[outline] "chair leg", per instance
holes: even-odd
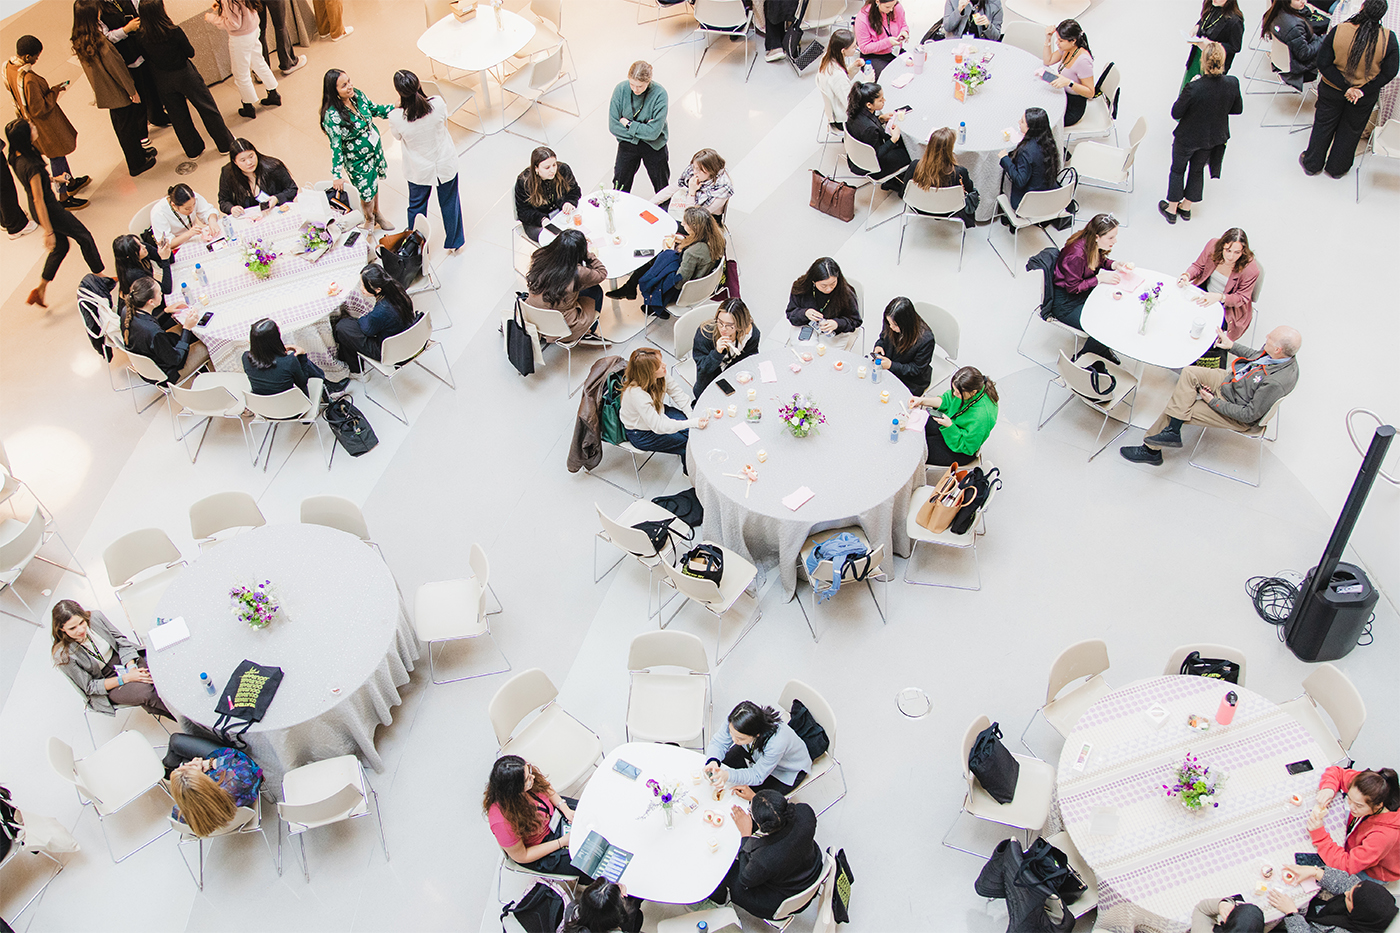
[[[406,426],[408,423],[405,411],[394,387],[393,376],[387,378],[396,405],[401,413],[396,413],[376,398],[369,390],[370,381],[366,381],[366,398]]]
[[[387,843],[383,828],[382,819],[377,793],[369,782],[368,777],[363,775],[363,768],[362,775],[365,787],[371,797],[377,825],[381,839],[381,846],[387,863],[390,859],[390,855],[387,847]]]
[[[743,630],[726,652],[720,655],[720,636],[722,632],[722,617],[714,613],[717,623],[716,654],[716,668],[737,648],[739,644],[756,626],[763,616],[755,597],[755,604],[753,618]]]
[[[961,809],[958,815],[941,840],[941,844],[948,848],[984,859],[987,857],[981,853],[954,845],[950,844],[948,840],[961,821],[961,817],[965,811],[965,804],[963,809]]]
[[[502,669],[460,677],[443,680],[436,679],[435,670],[434,646],[443,642],[429,642],[430,679],[433,684],[442,685],[509,672],[512,668],[508,659],[488,631],[485,636],[490,638],[493,646],[505,662],[506,666]],[[465,639],[452,639],[456,640],[467,640]]]
[[[309,884],[309,868],[305,851],[304,842],[305,831],[298,833],[297,836],[304,876],[304,880]]]
[[[1000,213],[999,208],[994,214],[988,227],[987,234],[987,240],[988,244],[1007,269],[1008,273],[1015,277],[1015,273],[1011,266],[997,248],[992,237],[992,233]],[[1013,238],[1015,235],[1015,231],[1013,231]]]
[[[16,920],[24,911],[44,894],[51,883],[64,869],[65,864],[44,850],[37,850],[35,854],[40,855],[55,863],[57,867],[37,892],[8,919]]]
[[[111,858],[115,864],[119,864],[165,836],[173,831],[170,827],[166,829],[123,856],[117,857],[111,846],[111,842],[105,827],[105,820],[101,815],[97,814],[101,830]]]
[[[814,640],[814,644],[819,643],[819,637],[812,622],[812,619],[802,601],[799,592],[795,590],[793,597],[802,613],[805,621]],[[815,592],[813,598],[814,602],[813,611],[815,614]]]
[[[594,582],[596,584],[618,567],[627,556],[627,552],[622,552],[618,559],[601,574],[597,572],[598,543],[602,536],[602,532],[597,532],[594,536],[593,558]]]
[[[976,586],[968,586],[949,583],[941,583],[910,579],[910,570],[914,563],[917,550],[918,540],[914,540],[910,555],[906,563],[903,575],[903,582],[910,585],[949,588],[976,591],[980,591],[980,563],[977,553],[976,538],[978,533],[974,527],[969,533],[973,535],[972,543],[970,547],[974,558],[974,565],[976,580]],[[967,550],[967,548],[959,548],[956,550]]]

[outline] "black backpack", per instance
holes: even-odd
[[[506,930],[504,919],[511,915],[526,933],[556,933],[564,924],[567,900],[560,885],[549,880],[538,880],[523,897],[504,906],[501,913],[502,931]]]
[[[722,581],[723,565],[723,553],[719,546],[708,544],[699,544],[683,555],[677,566],[681,573],[687,576],[709,580],[718,585]]]
[[[1180,669],[1180,675],[1191,675],[1219,679],[1234,684],[1239,684],[1240,667],[1238,663],[1223,659],[1202,658],[1199,651],[1192,651],[1184,659]]]
[[[1013,800],[1019,776],[1019,763],[1000,740],[1002,736],[998,723],[993,723],[977,735],[969,755],[968,767],[986,792],[999,803],[1005,804]]]
[[[985,473],[980,466],[972,469],[964,480],[959,484],[961,488],[972,488],[976,493],[956,514],[949,526],[949,531],[959,535],[966,534],[972,527],[980,510],[985,504],[992,489],[1001,487],[1002,483],[999,477],[999,468],[994,467]]]
[[[358,457],[373,449],[378,443],[377,436],[361,411],[345,396],[330,403],[325,412],[325,418],[335,438],[352,457]]]

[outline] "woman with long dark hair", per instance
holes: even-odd
[[[930,134],[923,156],[911,169],[909,179],[911,183],[926,191],[938,188],[958,186],[963,188],[965,195],[976,190],[967,169],[958,163],[955,151],[956,134],[951,127],[941,127]],[[966,228],[975,226],[975,214],[967,209],[965,200],[964,207],[952,215],[962,220]]]
[[[195,159],[205,150],[205,143],[191,119],[190,104],[198,112],[206,130],[219,152],[228,152],[233,138],[209,89],[193,64],[194,50],[184,30],[172,22],[165,9],[164,0],[141,0],[139,8],[139,28],[146,61],[170,121],[187,157]]]
[[[514,189],[514,199],[516,216],[530,240],[538,244],[544,224],[557,212],[567,216],[573,213],[582,197],[581,189],[569,165],[559,160],[555,151],[545,145],[532,150],[529,167],[517,177]]]
[[[790,802],[777,790],[763,789],[754,796],[748,812],[736,805],[730,810],[735,826],[744,838],[739,852],[721,884],[710,897],[717,903],[732,902],[755,916],[772,920],[785,899],[810,888],[820,878],[824,865],[823,853],[815,840],[817,816],[809,804]]]
[[[725,370],[742,360],[759,353],[760,332],[744,302],[736,297],[724,301],[716,309],[714,316],[700,325],[693,338],[692,357],[695,361],[697,374],[694,386],[694,396],[698,399],[713,380]]]
[[[1329,25],[1329,18],[1308,4],[1306,0],[1273,0],[1261,21],[1261,36],[1266,42],[1275,37],[1289,48],[1290,66],[1288,71],[1280,75],[1280,79],[1302,93],[1305,84],[1317,79],[1316,59]]]
[[[814,261],[807,271],[793,282],[785,312],[788,321],[795,327],[811,326],[820,333],[829,336],[852,333],[862,325],[862,317],[856,291],[847,280],[838,263],[830,257],[821,257]]]
[[[1269,890],[1268,905],[1284,914],[1282,929],[1289,933],[1335,933],[1342,930],[1351,933],[1386,933],[1397,914],[1396,897],[1381,884],[1364,876],[1335,869],[1293,865],[1292,869],[1301,880],[1318,882],[1322,890],[1334,896],[1329,899],[1314,898],[1301,909],[1292,897],[1275,887]]]
[[[1054,188],[1060,171],[1059,147],[1054,137],[1048,114],[1042,108],[1034,107],[1025,110],[1018,124],[1023,137],[1013,149],[999,153],[1000,164],[1011,184],[1009,199],[1013,208],[1018,208],[1026,192]]]
[[[400,99],[400,105],[390,111],[387,119],[391,133],[402,141],[405,176],[409,186],[408,227],[412,229],[416,216],[427,213],[428,197],[435,185],[444,228],[444,248],[453,255],[464,245],[464,230],[458,186],[458,167],[456,150],[447,128],[448,108],[441,96],[426,97],[416,74],[402,69],[394,74],[394,85]]]
[[[552,874],[570,874],[584,880],[592,880],[572,866],[568,850],[570,836],[553,820],[556,809],[565,820],[572,822],[577,800],[560,796],[540,770],[519,756],[506,755],[497,759],[492,767],[483,797],[482,809],[486,813],[491,830],[502,850],[515,862],[538,872]]]
[[[881,113],[886,101],[880,84],[859,83],[852,86],[847,105],[846,133],[875,150],[879,165],[878,174],[884,176],[910,164],[910,154],[902,141],[898,123],[891,114]],[[882,183],[882,188],[902,195],[906,182],[903,174],[895,174]],[[852,163],[848,157],[848,166],[853,173],[859,175],[871,174]]]
[[[152,277],[137,279],[131,286],[126,297],[121,322],[123,344],[129,351],[153,360],[166,376],[163,384],[179,383],[209,362],[209,355],[206,347],[192,332],[177,325],[172,331],[163,326],[165,314],[159,319],[155,316],[165,300],[159,286]]]
[[[880,74],[896,57],[910,38],[910,32],[902,5],[896,0],[868,0],[855,17],[855,38],[860,51],[869,62],[873,69],[874,80],[878,81]]]
[[[1208,898],[1199,902],[1193,910],[1191,933],[1264,933],[1265,923],[1263,911],[1256,905],[1244,902],[1242,896],[1234,895],[1226,898]]]
[[[360,276],[360,287],[375,303],[371,310],[358,318],[348,315],[336,321],[333,329],[338,358],[346,364],[353,376],[362,376],[360,354],[375,360],[381,359],[382,341],[409,328],[418,319],[411,300],[404,287],[378,264],[371,263],[363,267]]]
[[[1315,848],[1327,866],[1354,874],[1360,874],[1383,883],[1400,880],[1400,779],[1394,769],[1354,770],[1334,766],[1326,769],[1321,777],[1313,811],[1309,815],[1306,825]],[[1323,824],[1326,808],[1338,794],[1344,796],[1348,812],[1345,841],[1339,846]]]
[[[615,930],[624,933],[639,933],[643,922],[642,901],[627,894],[626,885],[612,883],[605,878],[598,878],[582,890],[567,912],[563,933],[610,933]]]
[[[108,111],[114,132],[125,157],[129,175],[136,177],[156,165],[156,150],[145,146],[142,141],[147,136],[147,114],[130,71],[118,50],[106,34],[100,21],[98,0],[76,0],[73,7],[72,48],[93,90],[97,107]]]
[[[728,715],[726,729],[715,733],[707,745],[704,771],[715,788],[731,787],[737,795],[751,800],[757,791],[772,790],[784,794],[792,792],[805,778],[812,765],[812,760],[804,742],[775,709],[745,700],[736,705]]]
[[[43,229],[44,243],[49,252],[42,268],[39,283],[28,294],[26,304],[47,308],[46,293],[69,249],[69,238],[75,239],[90,270],[94,274],[103,272],[105,264],[90,232],[73,214],[63,208],[57,199],[42,155],[33,144],[31,126],[26,120],[16,119],[6,126],[6,137],[9,150],[8,161],[28,198],[30,215]]]
[[[590,251],[586,236],[580,230],[570,227],[548,244],[536,250],[532,256],[526,282],[529,293],[527,300],[531,305],[560,311],[570,328],[570,342],[583,337],[596,325],[603,297],[600,283],[608,278],[607,267]]]
[[[1179,219],[1190,221],[1193,203],[1201,201],[1207,165],[1218,175],[1230,134],[1229,117],[1243,112],[1243,102],[1238,80],[1224,73],[1225,51],[1218,43],[1208,42],[1202,54],[1202,73],[1182,88],[1171,112],[1178,122],[1174,132],[1167,198],[1159,202],[1158,209],[1170,225]]]
[[[229,162],[221,169],[218,198],[220,211],[236,217],[253,208],[264,210],[292,201],[298,196],[298,186],[281,160],[260,153],[253,143],[243,138],[234,139],[229,149]]]
[[[893,373],[913,395],[920,396],[927,390],[932,378],[932,357],[936,342],[935,336],[927,324],[918,314],[911,299],[901,296],[891,300],[884,311],[882,329],[871,354],[874,366]]]
[[[1209,240],[1197,258],[1178,280],[1179,288],[1189,284],[1200,287],[1205,292],[1194,299],[1197,304],[1205,306],[1219,301],[1223,309],[1223,320],[1216,325],[1224,328],[1230,340],[1240,340],[1248,329],[1252,320],[1252,295],[1261,271],[1250,248],[1247,234],[1241,227],[1231,227],[1219,237]],[[1224,365],[1226,351],[1214,347],[1192,365],[1219,368]]]
[[[168,243],[152,254],[140,237],[129,233],[114,238],[112,245],[118,299],[125,300],[136,280],[149,277],[157,280],[162,294],[162,300],[153,313],[161,327],[168,330],[176,327],[178,322],[165,309],[165,296],[171,293],[173,285],[171,248]]]
[[[1087,101],[1095,96],[1094,65],[1086,33],[1075,19],[1067,19],[1047,29],[1043,63],[1047,66],[1056,65],[1058,77],[1050,83],[1052,87],[1065,90],[1066,98],[1064,127],[1074,126],[1083,116],[1087,106]]]
[[[1315,175],[1324,170],[1333,178],[1341,178],[1351,170],[1357,148],[1382,89],[1400,73],[1400,53],[1394,32],[1381,23],[1388,9],[1387,0],[1365,0],[1359,12],[1332,30],[1323,42],[1316,59],[1320,77],[1314,122],[1307,149],[1298,159],[1307,175]]]
[[[374,118],[386,118],[393,108],[388,105],[375,105],[363,91],[355,87],[348,73],[338,69],[330,69],[325,74],[319,115],[320,125],[330,142],[333,184],[337,191],[343,190],[346,175],[358,192],[366,230],[376,226],[386,231],[395,229],[378,210],[378,187],[380,179],[387,177],[387,163],[379,134],[373,123]]]
[[[277,83],[269,62],[262,57],[261,42],[261,0],[214,0],[212,10],[205,13],[205,21],[227,32],[233,78],[243,104],[238,114],[249,119],[256,118],[255,102],[269,107],[282,105]],[[255,72],[267,92],[266,97],[259,101],[252,77]]]
[[[836,29],[832,34],[818,67],[816,81],[830,115],[832,128],[839,129],[844,125],[851,87],[856,81],[873,82],[875,73],[873,68],[864,64],[853,33],[848,29]]]
[[[249,348],[242,356],[242,365],[254,395],[275,395],[294,387],[309,395],[308,380],[314,378],[324,380],[325,372],[308,358],[305,350],[295,345],[284,345],[278,324],[270,318],[261,318],[250,327]]]
[[[222,235],[219,212],[204,198],[184,182],[168,187],[166,198],[152,205],[150,216],[151,231],[157,243],[177,248],[189,240],[198,237],[208,243]]]
[[[64,599],[54,603],[51,615],[52,661],[73,683],[85,697],[88,709],[113,716],[117,706],[141,706],[152,714],[173,718],[160,699],[145,661],[145,652],[131,641],[98,610],[89,611],[74,600]]]
[[[947,466],[955,462],[965,464],[977,455],[995,425],[998,415],[999,397],[995,383],[974,367],[964,366],[955,372],[950,381],[950,388],[938,398],[920,396],[911,400],[909,408],[922,407],[929,409],[929,417],[925,427],[928,449],[927,461],[928,465]]]
[[[1228,73],[1235,55],[1241,51],[1244,31],[1244,19],[1238,0],[1202,0],[1202,5],[1190,51],[1182,84],[1183,89],[1196,75],[1202,73],[1202,54],[1208,42],[1217,42],[1225,52],[1224,65],[1221,73]]]
[[[1062,249],[1053,271],[1053,294],[1050,315],[1076,329],[1082,330],[1080,319],[1083,307],[1091,290],[1098,284],[1114,285],[1121,281],[1121,273],[1131,271],[1129,264],[1112,259],[1109,255],[1117,240],[1119,223],[1111,214],[1097,214],[1082,228],[1069,237]],[[1116,363],[1118,358],[1111,349],[1089,337],[1081,352],[1100,355]]]

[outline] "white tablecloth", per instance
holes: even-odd
[[[1223,308],[1218,301],[1202,306],[1192,300],[1203,291],[1195,286],[1177,287],[1175,275],[1136,268],[1127,282],[1114,285],[1099,284],[1091,291],[1082,310],[1081,324],[1085,332],[1124,356],[1157,366],[1175,369],[1192,364],[1211,348],[1216,337],[1215,329],[1223,319]],[[1149,291],[1158,283],[1162,284],[1160,295],[1148,319],[1144,334],[1138,333],[1143,321],[1143,305],[1138,296]],[[1189,333],[1197,318],[1203,322],[1202,336],[1193,339]]]
[[[359,289],[359,270],[371,259],[367,238],[362,235],[353,246],[343,246],[344,227],[333,226],[337,244],[314,263],[300,256],[299,231],[305,220],[322,220],[330,209],[323,210],[324,193],[304,188],[286,212],[275,208],[254,219],[247,216],[230,219],[239,242],[226,245],[217,244],[212,253],[202,242],[189,241],[177,251],[172,280],[176,291],[185,282],[198,294],[202,292],[194,266],[198,261],[210,279],[206,310],[214,313],[208,326],[194,328],[218,370],[242,372],[242,353],[248,349],[249,328],[255,321],[268,316],[278,323],[284,342],[300,346],[331,379],[343,378],[349,370],[335,355],[335,343],[328,317],[342,302],[348,301],[356,318],[370,309],[371,303]],[[257,236],[278,254],[267,280],[258,279],[244,265],[243,244]],[[337,296],[327,294],[332,281],[341,287]]]
[[[251,529],[204,552],[166,591],[156,611],[161,618],[184,617],[191,638],[149,655],[150,668],[163,701],[181,719],[209,728],[215,720],[214,706],[232,672],[244,659],[284,669],[284,678],[264,718],[246,733],[249,753],[265,771],[268,789],[280,797],[281,777],[288,770],[316,760],[353,753],[378,771],[382,763],[374,742],[375,726],[392,722],[392,707],[401,702],[397,688],[407,683],[418,654],[417,642],[390,570],[376,552],[353,535],[320,525],[288,524]],[[270,579],[284,611],[269,627],[255,631],[232,615],[229,589],[239,585],[255,585]],[[200,684],[199,674],[206,671],[220,693],[211,698]]]
[[[804,540],[814,531],[859,524],[872,544],[906,557],[911,549],[904,522],[911,494],[923,482],[927,443],[922,430],[903,430],[897,443],[890,442],[891,421],[911,395],[891,373],[883,373],[879,384],[857,377],[857,365],[871,366],[870,359],[830,348],[794,374],[789,367],[798,360],[785,348],[743,360],[724,374],[738,391],[728,398],[712,383],[697,404],[697,410],[737,404],[740,418],[712,420],[705,431],[691,429],[688,452],[690,467],[705,514],[704,535],[765,567],[777,564],[785,597],[792,598],[798,579],[796,564]],[[777,408],[789,403],[796,392],[809,393],[828,421],[807,438],[794,438],[778,419]],[[813,490],[814,497],[794,512],[780,501],[803,485]],[[753,464],[760,476],[745,497],[745,482],[722,474],[740,472],[745,464]],[[745,446],[731,428],[744,422],[761,438],[755,445]],[[771,359],[779,380],[775,384],[759,382],[759,363]],[[756,423],[743,420],[750,404],[762,408],[762,420]],[[755,380],[742,386],[735,377],[738,371],[752,372]],[[760,448],[769,454],[766,463],[759,463],[756,455]],[[757,401],[746,402],[746,390],[756,389]],[[880,390],[889,390],[890,402],[880,402]],[[844,360],[845,372],[834,371],[833,363]]]
[[[1058,816],[1100,884],[1097,929],[1178,933],[1189,929],[1193,905],[1205,898],[1239,893],[1262,908],[1270,921],[1279,917],[1256,888],[1263,882],[1262,865],[1274,868],[1270,884],[1298,898],[1317,887],[1286,888],[1280,870],[1298,852],[1314,851],[1304,824],[1326,762],[1322,749],[1299,722],[1269,700],[1245,688],[1199,676],[1168,676],[1147,679],[1111,692],[1088,709],[1065,741],[1058,768]],[[1189,753],[1228,775],[1215,808],[1194,813],[1166,794],[1163,786],[1174,783],[1174,769]],[[1222,697],[1232,689],[1240,697],[1232,724],[1223,727],[1213,720]],[[1326,826],[1335,834],[1343,826],[1346,808],[1343,801],[1330,808]],[[1212,720],[1210,730],[1201,733],[1188,727],[1185,719],[1194,712]],[[1290,776],[1284,765],[1303,759],[1312,761],[1313,770]],[[1157,703],[1168,711],[1165,722],[1158,728],[1145,712]],[[1075,772],[1073,766],[1085,741],[1093,745],[1084,770]],[[1096,833],[1105,819],[1117,821],[1116,833]],[[1300,807],[1288,802],[1295,793],[1304,799]]]
[[[528,43],[536,31],[534,23],[504,8],[500,12],[501,29],[497,29],[497,20],[487,3],[482,3],[474,16],[462,23],[451,15],[442,18],[420,35],[416,46],[431,60],[453,68],[475,72],[487,70],[511,57]]]
[[[606,211],[601,205],[598,190],[584,193],[576,213],[578,220],[560,218],[553,222],[562,228],[567,222],[583,231],[589,239],[591,248],[605,266],[611,279],[623,278],[651,260],[651,256],[640,257],[635,255],[637,250],[661,252],[664,236],[678,233],[679,225],[669,214],[646,199],[627,192],[613,192],[616,198],[613,208],[615,234],[607,233]],[[546,230],[541,233],[540,244],[545,245],[554,240],[554,234]]]
[[[912,49],[900,55],[880,74],[886,100],[885,113],[906,105],[913,107],[898,126],[913,162],[920,160],[931,132],[945,125],[957,131],[960,121],[967,124],[967,141],[955,146],[959,163],[967,169],[982,198],[976,217],[984,221],[992,218],[1003,175],[997,153],[1013,148],[1020,137],[1019,119],[1028,107],[1042,107],[1047,113],[1057,142],[1062,146],[1065,93],[1032,75],[1043,66],[1037,58],[1023,50],[1000,42],[976,39],[948,40],[927,43],[928,57],[922,72],[901,89],[893,86],[894,80],[913,71]],[[993,77],[961,103],[954,99],[952,73],[954,52],[962,42],[994,54],[987,66]]]
[[[726,792],[722,801],[714,801],[706,781],[693,785],[691,776],[702,771],[705,759],[699,752],[666,744],[632,743],[615,747],[589,781],[578,804],[570,836],[571,855],[575,854],[591,829],[633,856],[620,879],[631,895],[652,901],[679,904],[699,902],[709,896],[722,880],[739,850],[741,837],[731,817],[731,807],[737,804],[747,809],[746,802]],[[673,810],[673,827],[667,830],[659,808],[641,819],[653,797],[645,782],[650,778],[662,782],[682,781],[700,805],[689,815],[678,807]],[[613,765],[620,759],[642,770],[634,781],[615,771]],[[705,810],[712,810],[724,816],[723,824],[717,828],[704,820]],[[711,839],[717,844],[713,852],[708,845]]]

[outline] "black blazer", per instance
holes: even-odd
[[[784,827],[769,835],[745,837],[737,857],[737,890],[731,889],[731,896],[743,907],[755,906],[761,915],[771,917],[786,898],[799,893],[815,882],[821,874],[823,863],[822,851],[815,841],[817,818],[811,806],[804,803],[796,803],[789,806],[790,819]]]
[[[931,383],[932,370],[931,363],[935,346],[935,335],[930,331],[917,341],[904,353],[897,353],[884,343],[883,333],[874,346],[880,347],[891,362],[890,372],[894,375],[916,396],[923,395]]]
[[[1029,140],[1015,152],[1001,158],[1000,164],[1011,182],[1010,202],[1013,208],[1018,207],[1027,191],[1047,190],[1053,187],[1053,181],[1049,176],[1048,161],[1037,140]]]
[[[261,368],[253,363],[250,352],[245,351],[242,357],[243,370],[248,377],[252,393],[263,396],[278,394],[295,386],[309,395],[307,374],[302,366],[306,358],[305,354],[295,355],[289,353],[275,360],[273,366],[268,368]]]
[[[788,303],[785,313],[788,320],[793,326],[802,327],[810,323],[806,315],[807,310],[817,310],[825,318],[835,320],[837,324],[836,333],[849,333],[862,325],[862,318],[855,289],[847,284],[849,311],[844,315],[839,314],[834,304],[835,291],[830,295],[823,294],[812,288],[803,294],[790,294]]]
[[[910,163],[910,157],[902,139],[898,141],[892,140],[886,131],[885,126],[867,109],[862,109],[853,117],[848,118],[845,126],[846,132],[856,139],[874,148],[878,158],[881,175],[886,174]],[[852,172],[863,175],[864,172],[848,160],[848,164]]]
[[[231,164],[227,164],[221,169],[218,197],[220,211],[227,215],[235,205],[246,209],[258,206],[259,202],[248,191],[242,170]],[[260,182],[263,192],[276,198],[279,205],[295,199],[299,189],[286,167],[279,159],[275,165],[268,166],[266,158],[258,168],[269,168]]]
[[[695,331],[692,355],[697,367],[697,377],[693,394],[696,401],[713,380],[719,376],[721,372],[743,359],[756,355],[759,349],[760,333],[757,325],[753,325],[749,338],[736,356],[728,356],[716,350],[714,339],[699,328]]]
[[[529,202],[525,184],[525,172],[517,177],[514,190],[515,212],[518,220],[527,227],[542,227],[548,218],[566,203],[579,204],[582,198],[581,190],[576,180],[559,198],[537,207]],[[561,172],[567,170],[568,166],[561,162],[558,167]]]
[[[179,338],[162,329],[158,321],[147,312],[138,312],[133,315],[126,339],[126,347],[133,352],[153,359],[166,375],[168,382],[179,382],[179,371],[185,364],[190,344],[196,339],[189,330],[185,330]]]
[[[1200,75],[1183,87],[1171,110],[1171,116],[1179,122],[1173,134],[1176,148],[1190,151],[1212,149],[1225,144],[1230,137],[1229,116],[1242,113],[1243,105],[1238,78],[1226,75]]]
[[[1241,50],[1244,31],[1244,18],[1220,15],[1212,18],[1210,25],[1206,27],[1204,17],[1197,25],[1197,35],[1219,43],[1224,47],[1226,54],[1224,73],[1228,73],[1235,55]],[[1199,53],[1194,47],[1188,55],[1187,64],[1190,63],[1191,55]]]

